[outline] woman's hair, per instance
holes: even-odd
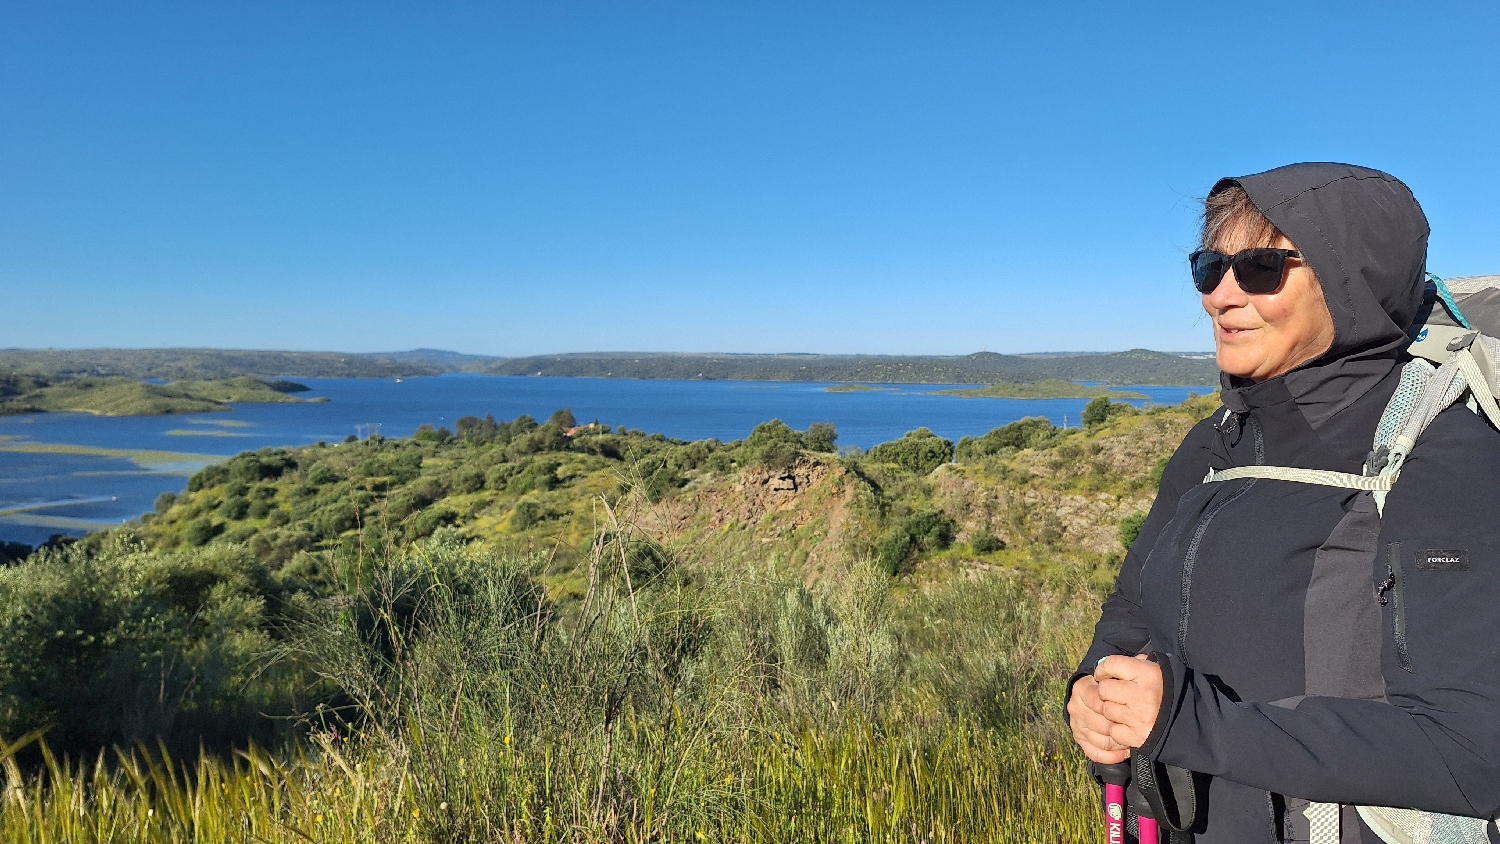
[[[1253,203],[1245,190],[1239,184],[1233,184],[1205,198],[1199,249],[1214,249],[1222,246],[1232,237],[1239,235],[1243,241],[1243,248],[1270,247],[1284,235]]]

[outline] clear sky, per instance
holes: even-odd
[[[386,351],[426,346],[497,355],[600,350],[923,353],[1210,348],[1211,340],[1184,270],[1200,198],[1215,180],[1299,160],[1341,160],[1389,170],[1411,185],[1433,223],[1429,268],[1446,277],[1500,272],[1500,3],[1324,3],[424,2],[6,2],[0,13],[0,347],[171,346]]]

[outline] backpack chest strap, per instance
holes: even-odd
[[[1243,466],[1220,470],[1210,470],[1204,479],[1203,483],[1209,483],[1248,478],[1259,478],[1375,492],[1385,492],[1391,489],[1396,480],[1396,475],[1365,476],[1325,470],[1272,466]]]

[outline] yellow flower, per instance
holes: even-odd
[[[511,745],[512,738],[510,735],[504,736],[503,743],[507,746]]]
[[[706,840],[706,836],[704,832],[700,830],[700,831],[696,832],[696,838],[701,841]]]
[[[735,777],[731,774],[726,776],[725,781],[726,785],[732,783]]]
[[[414,809],[412,812],[412,817],[415,819],[420,818],[421,814],[421,809]]]
[[[322,823],[325,817],[321,814],[317,814],[314,819],[316,823]]]

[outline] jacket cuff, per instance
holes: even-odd
[[[1160,667],[1162,673],[1163,689],[1161,704],[1151,731],[1143,745],[1137,752],[1154,762],[1159,754],[1174,721],[1184,702],[1191,673],[1173,654],[1153,651],[1148,658]]]

